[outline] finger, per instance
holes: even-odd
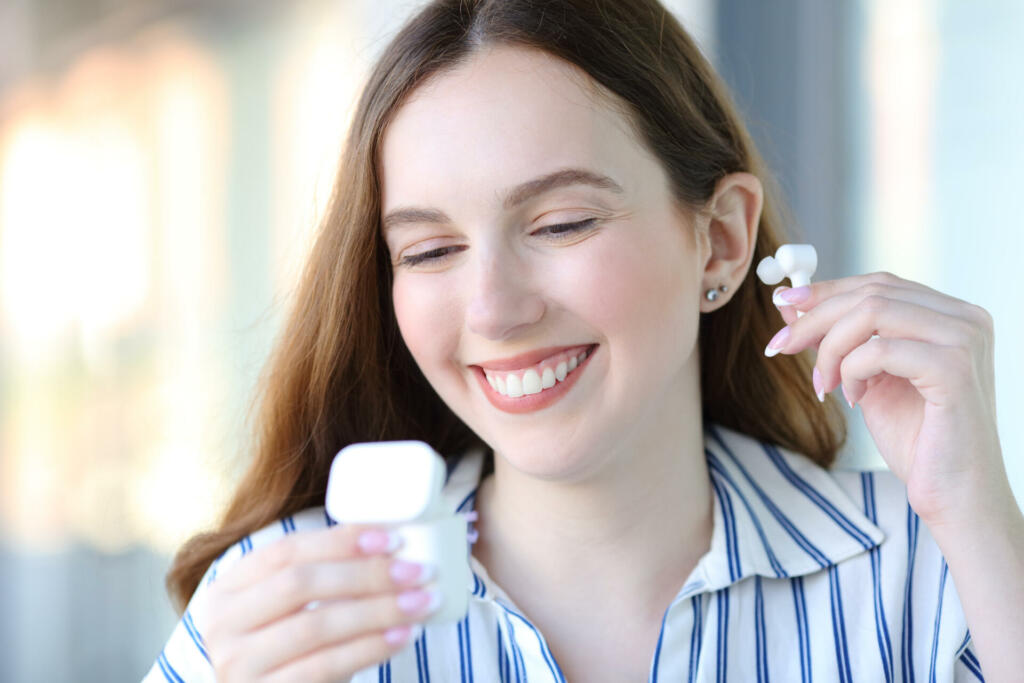
[[[360,637],[338,646],[318,651],[288,663],[273,671],[260,680],[266,683],[290,683],[294,681],[333,682],[340,680],[348,681],[350,676],[356,672],[385,660],[404,647],[421,633],[418,629],[406,626],[396,630],[403,638],[392,643],[387,640],[385,632],[379,632]]]
[[[832,391],[840,382],[840,364],[847,354],[871,339],[876,334],[884,338],[907,339],[945,346],[970,346],[972,334],[970,326],[962,320],[913,303],[881,297],[872,296],[862,300],[851,310],[835,322],[820,341],[815,365],[819,373],[820,386],[814,388],[824,393]]]
[[[252,634],[246,648],[258,662],[254,662],[257,672],[270,671],[297,657],[395,626],[420,622],[437,609],[440,603],[439,593],[435,590],[411,590],[400,594],[333,602],[321,606],[314,610],[303,610]]]
[[[832,298],[861,289],[866,289],[865,294],[881,294],[885,290],[893,288],[911,291],[926,296],[940,308],[954,303],[970,307],[968,303],[945,294],[914,281],[905,279],[883,271],[814,282],[804,287],[793,288],[794,293],[803,295],[800,300],[792,305],[799,310],[807,311]]]
[[[889,273],[882,272],[813,283],[807,286],[791,289],[791,298],[795,293],[797,301],[789,305],[802,312],[818,308],[827,301],[859,291],[862,297],[877,295],[913,301],[945,313],[963,318],[983,330],[992,330],[992,316],[984,308],[938,291],[916,282],[899,278]],[[775,304],[785,309],[786,303],[776,296]]]
[[[780,292],[791,289],[785,286],[781,286],[773,290],[773,295],[772,300],[784,321],[788,326],[798,319],[797,311],[792,305],[784,304],[782,299],[777,296]]]
[[[920,341],[879,337],[867,341],[846,355],[841,364],[840,373],[845,392],[851,402],[858,403],[867,391],[868,380],[882,373],[907,379],[927,401],[937,405],[948,405],[960,391],[956,382],[951,382],[950,368],[960,368],[971,362],[964,358],[964,349],[936,345]]]
[[[792,354],[817,345],[838,320],[857,306],[863,306],[882,308],[889,302],[903,302],[931,310],[937,314],[945,314],[948,320],[964,333],[969,333],[973,329],[979,329],[972,319],[974,314],[969,308],[978,308],[966,303],[961,305],[945,299],[944,295],[935,296],[927,292],[872,284],[856,290],[834,296],[820,303],[788,326],[788,336],[781,352]]]
[[[304,608],[311,602],[354,598],[370,595],[394,592],[404,586],[419,584],[432,579],[435,572],[431,567],[423,567],[421,572],[404,580],[395,578],[401,569],[408,569],[409,564],[387,555],[336,562],[308,563],[289,566],[264,580],[238,592],[224,609],[223,619],[239,630],[252,630]]]
[[[260,548],[242,558],[232,570],[218,578],[214,585],[220,590],[240,590],[260,581],[288,566],[295,564],[328,561],[336,561],[383,552],[391,552],[400,546],[401,538],[397,533],[380,527],[353,524],[291,534]],[[364,551],[359,539],[366,532],[383,532],[392,534],[390,544],[371,552]],[[379,537],[378,533],[370,536]]]

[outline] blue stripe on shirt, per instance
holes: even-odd
[[[797,626],[798,641],[802,683],[808,683],[812,680],[810,663],[811,659],[810,655],[809,632],[805,598],[802,575],[791,579],[791,587],[794,598],[794,604]]]
[[[823,568],[831,564],[828,557],[805,537],[786,516],[756,482],[718,433],[717,429],[711,428],[710,433],[756,493],[765,506],[791,538]]]
[[[764,612],[762,589],[762,579],[761,575],[755,575],[755,659],[758,683],[769,683]]]
[[[729,588],[725,587],[716,591],[717,636],[717,667],[716,680],[720,683],[727,683],[727,657],[728,635],[729,595]]]
[[[425,683],[429,683],[430,679],[429,670],[430,670],[429,663],[428,649],[427,645],[426,628],[418,640],[423,660],[423,679]]]
[[[184,682],[167,660],[165,652],[161,651],[157,661],[160,668],[167,680],[173,683],[184,683]]]
[[[210,663],[210,658],[204,646],[204,642],[201,636],[195,626],[190,612],[187,608],[182,619],[183,625],[201,654]]]
[[[460,679],[461,683],[467,683],[466,662],[466,647],[463,634],[463,622],[461,621],[456,622],[459,646],[460,664]]]
[[[871,538],[844,515],[826,498],[792,469],[775,446],[769,443],[763,443],[763,448],[783,476],[801,491],[853,538],[863,545],[865,549],[872,547],[874,544]]]
[[[730,497],[725,487],[718,483],[713,472],[710,481],[714,488],[724,522],[728,563],[730,577],[730,581],[736,581],[742,573],[740,562],[736,526]]]
[[[527,680],[525,663],[522,656],[521,650],[518,644],[518,641],[507,610],[503,610],[503,616],[506,624],[507,636],[513,652],[513,658],[516,680],[517,683],[523,683]],[[522,669],[522,679],[520,674]]]
[[[419,683],[423,683],[426,679],[421,651],[421,644],[422,636],[414,641],[414,647],[416,656],[417,674]],[[422,635],[425,637],[425,628]]]
[[[517,618],[531,630],[537,639],[538,645],[542,655],[553,677],[561,683],[566,683],[565,678],[559,666],[547,646],[542,636],[532,624],[524,617],[501,601],[495,601],[509,614]]]
[[[830,590],[831,616],[839,679],[840,683],[852,683],[853,679],[850,667],[850,662],[842,603],[840,583],[837,566],[829,566],[828,571]]]
[[[699,594],[692,597],[691,601],[693,609],[694,619],[691,633],[690,648],[690,655],[688,679],[688,683],[694,683],[699,665],[700,653],[700,646],[703,641],[702,635],[703,615],[702,600],[703,596]]]
[[[880,579],[881,575],[880,547],[870,548],[875,626],[881,661],[886,683],[893,683],[894,671],[892,646],[883,604]],[[865,516],[873,523],[877,523],[877,515],[874,488],[874,475],[870,472],[861,472],[861,479],[864,501]]]
[[[737,494],[744,505],[763,545],[770,563],[777,577],[784,577],[788,575],[779,562],[775,554],[759,520],[748,500],[721,462],[711,451],[705,449],[705,454],[711,471],[718,472]]]
[[[464,498],[458,505],[455,512],[462,512],[464,507],[472,500],[474,499],[478,489],[476,486],[469,494],[467,494]]]
[[[929,676],[929,683],[936,683],[936,660],[939,642],[940,625],[945,584],[948,571],[948,565],[943,557],[938,592],[936,614],[934,619],[933,640],[931,652]]]
[[[907,563],[907,574],[905,582],[902,643],[903,647],[902,656],[902,666],[903,680],[908,683],[914,683],[914,674],[912,656],[913,626],[912,601],[912,582],[917,541],[918,526],[919,518],[907,503],[908,558]]]
[[[984,681],[978,660],[970,650],[971,649],[965,649],[960,658],[960,659],[968,670],[980,681],[984,682]]]
[[[466,641],[466,658],[468,677],[468,682],[473,683],[474,679],[473,673],[471,637],[468,612],[463,621],[463,625]]]
[[[495,619],[496,637],[496,641],[497,663],[499,679],[500,683],[508,683],[507,658],[504,648],[503,638],[499,621]]]
[[[649,679],[650,683],[657,683],[657,678],[660,655],[664,635],[667,616],[672,606],[670,605],[664,612],[654,654],[651,675],[650,673]]]

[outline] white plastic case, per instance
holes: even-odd
[[[405,541],[394,554],[396,558],[435,565],[437,578],[424,587],[438,586],[442,597],[441,606],[425,623],[458,621],[464,617],[468,608],[468,587],[471,575],[468,560],[467,525],[464,517],[446,509],[441,495],[446,475],[445,461],[428,444],[418,441],[396,441],[353,444],[339,451],[332,462],[326,496],[326,511],[338,523],[373,524],[393,528]]]

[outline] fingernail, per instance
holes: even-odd
[[[391,552],[397,549],[400,543],[400,538],[397,533],[390,531],[374,530],[363,531],[358,538],[357,543],[362,550],[366,553]]]
[[[387,643],[394,646],[419,638],[422,633],[423,627],[420,623],[413,625],[404,625],[390,628],[385,631],[384,636]]]
[[[441,599],[440,593],[436,590],[432,589],[430,590],[415,590],[403,592],[398,596],[397,601],[399,608],[406,613],[414,613],[421,612],[428,613],[433,611],[440,605]]]
[[[812,382],[819,402],[823,402],[824,398],[823,383],[821,373],[815,365],[812,375]]]
[[[841,384],[841,387],[843,395],[848,404],[851,409],[855,406],[854,405],[850,399],[845,389],[845,386]]]
[[[405,583],[415,581],[428,581],[432,579],[434,575],[434,566],[401,560],[396,560],[391,565],[389,571],[391,578],[398,583]]]
[[[773,303],[778,306],[783,306],[796,304],[807,300],[810,296],[810,287],[805,285],[800,287],[785,289],[781,291],[776,290],[773,296]]]
[[[772,357],[778,353],[784,347],[790,336],[790,329],[788,325],[777,332],[768,344],[764,352],[767,357]]]

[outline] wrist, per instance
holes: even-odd
[[[938,543],[945,537],[963,537],[977,534],[979,529],[986,528],[993,531],[1004,530],[1020,538],[1024,538],[1024,515],[1007,481],[1004,485],[991,485],[974,488],[958,497],[954,503],[941,507],[938,512],[926,516],[920,515],[922,519]]]

